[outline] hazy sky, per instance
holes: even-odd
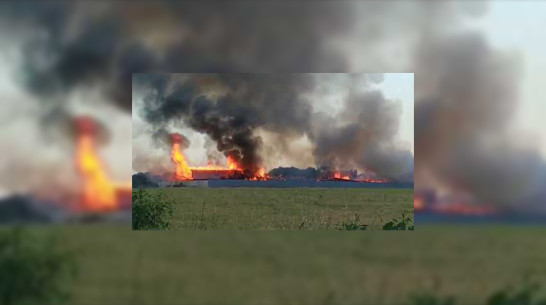
[[[546,1],[494,1],[489,3],[489,9],[483,17],[477,20],[476,26],[484,30],[489,40],[494,47],[505,51],[513,52],[521,62],[522,67],[520,89],[520,98],[514,127],[523,130],[526,137],[541,149],[542,155],[546,157],[546,102],[545,78],[546,64],[546,18]]]

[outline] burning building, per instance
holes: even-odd
[[[227,164],[225,167],[217,164],[213,165],[210,160],[207,166],[190,167],[183,152],[183,146],[189,146],[187,138],[178,133],[172,133],[170,136],[170,140],[172,144],[171,153],[171,159],[174,164],[175,169],[172,179],[174,181],[203,180],[212,179],[243,179],[256,180],[267,179],[263,168],[259,169],[254,175],[251,175],[238,165],[230,155],[226,159]]]

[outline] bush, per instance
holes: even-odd
[[[19,228],[14,229],[0,229],[0,304],[6,305],[39,304],[64,304],[69,298],[69,284],[75,274],[75,265],[71,253],[60,251],[55,245],[55,240],[48,238],[39,238]]]
[[[383,230],[414,230],[413,220],[409,217],[408,217],[404,214],[403,213],[399,219],[395,218],[388,222],[383,226]]]
[[[159,193],[150,193],[144,189],[140,189],[133,192],[132,199],[132,226],[133,230],[154,230],[169,229],[169,219],[173,214],[173,208],[171,202],[167,200],[164,196]]]

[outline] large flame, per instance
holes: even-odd
[[[227,164],[229,169],[232,170],[239,169],[239,167],[235,160],[230,156],[228,156],[227,159]]]
[[[174,162],[176,166],[175,171],[175,176],[176,180],[192,180],[192,173],[190,169],[187,164],[185,157],[182,152],[180,148],[180,143],[174,141],[171,153],[171,158],[173,162]]]
[[[229,170],[238,171],[243,171],[233,159],[229,156],[227,158],[227,167],[222,166],[217,164],[213,164],[210,160],[206,166],[189,167],[190,172],[191,171],[195,170],[204,171],[210,170],[208,171],[225,171]]]
[[[84,211],[91,212],[108,212],[117,210],[123,207],[125,203],[130,202],[130,196],[132,188],[131,182],[125,182],[121,183],[110,180],[107,174],[105,165],[101,161],[97,153],[96,148],[100,127],[91,117],[83,116],[75,119],[75,126],[77,133],[75,162],[76,168],[81,177],[82,181],[81,203],[78,208]]]
[[[115,187],[108,179],[101,163],[95,151],[94,139],[92,135],[87,133],[79,134],[77,145],[76,165],[83,178],[83,190],[82,197],[84,209],[90,211],[109,211],[117,209],[116,191]]]

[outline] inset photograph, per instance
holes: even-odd
[[[414,77],[413,73],[361,74],[240,74],[133,73],[132,92],[133,151],[132,156],[132,230],[414,230],[413,214],[414,176]]]

